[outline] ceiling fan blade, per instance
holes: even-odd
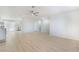
[[[35,6],[32,6],[32,8],[35,8]]]
[[[30,13],[34,13],[34,11],[30,11]]]
[[[39,14],[39,12],[34,12],[37,14]]]

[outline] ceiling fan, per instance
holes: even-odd
[[[33,10],[37,7],[35,6],[30,7],[33,9],[29,11],[31,12],[30,13],[35,16],[38,16],[40,12],[38,11]]]

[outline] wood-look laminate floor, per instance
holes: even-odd
[[[79,41],[67,39],[60,38],[54,37],[49,36],[47,33],[42,33],[38,32],[30,33],[16,32],[8,32],[6,38],[6,42],[2,43],[0,43],[0,51],[3,52],[74,52],[79,51]]]

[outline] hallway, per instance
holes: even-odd
[[[5,43],[1,43],[0,46],[0,51],[3,52],[1,51],[6,52],[4,51],[9,52],[17,52],[15,51],[20,52],[52,52],[50,51],[55,52],[65,52],[68,51],[66,52],[71,51],[69,52],[79,51],[79,41],[74,40],[76,41],[73,40],[60,38],[54,37],[49,36],[47,33],[43,33],[42,31],[42,33],[38,32],[28,33],[18,32],[14,33],[16,32],[10,32],[8,33],[7,34],[7,38]]]

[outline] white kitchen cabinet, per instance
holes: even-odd
[[[0,42],[5,42],[6,40],[6,29],[4,28],[0,28]]]

